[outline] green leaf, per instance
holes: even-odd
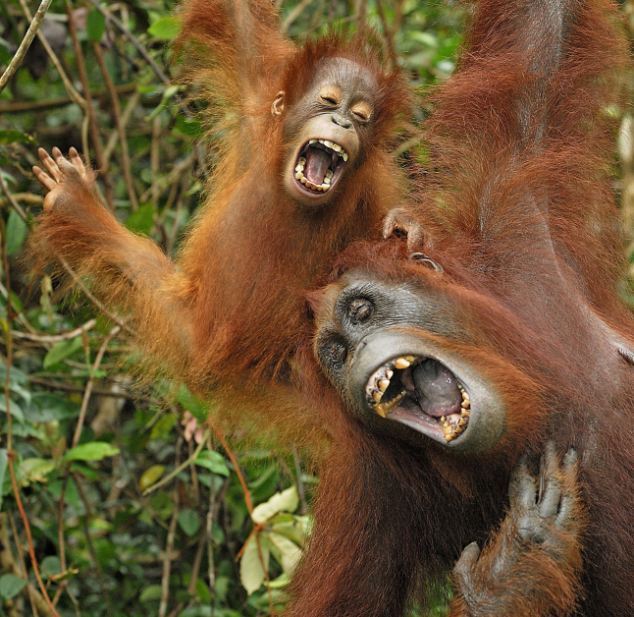
[[[147,203],[142,205],[135,211],[130,214],[125,223],[127,228],[134,232],[149,235],[152,230],[154,223],[155,206],[151,203]]]
[[[200,518],[197,512],[191,509],[184,509],[179,512],[178,519],[179,525],[185,534],[190,537],[196,534],[200,527]]]
[[[98,461],[104,458],[111,457],[119,454],[119,449],[106,442],[88,442],[75,447],[67,451],[63,458],[67,461],[81,460],[86,461]]]
[[[174,40],[178,35],[181,28],[181,24],[180,20],[173,16],[166,16],[158,19],[148,28],[148,33],[157,39],[167,41]]]
[[[50,459],[36,458],[35,457],[22,460],[19,465],[19,474],[21,482],[25,486],[35,482],[39,482],[42,483],[46,481],[48,475],[55,469],[56,465],[54,461]]]
[[[49,555],[43,559],[40,565],[40,569],[43,576],[47,578],[58,575],[62,572],[61,563],[58,557],[53,555]]]
[[[6,230],[7,238],[7,253],[11,256],[17,254],[21,249],[27,234],[27,225],[17,213],[12,209],[9,214]]]
[[[299,500],[296,488],[293,486],[286,490],[275,494],[266,502],[257,506],[253,511],[251,516],[254,523],[262,524],[266,522],[281,511],[292,512],[296,510],[299,504]]]
[[[271,531],[284,536],[291,540],[296,544],[303,547],[310,532],[311,526],[311,518],[308,516],[301,516],[284,513],[280,513],[273,518],[271,522]]]
[[[221,454],[215,451],[206,449],[199,453],[195,460],[195,464],[207,469],[215,474],[228,477],[230,473],[225,460]]]
[[[175,414],[171,413],[168,413],[159,419],[152,428],[150,435],[151,440],[165,439],[170,433],[177,423],[177,418]]]
[[[2,503],[3,493],[2,489],[6,472],[8,459],[7,450],[3,448],[4,449],[0,449],[0,513],[2,510]]]
[[[271,545],[271,549],[277,560],[282,566],[284,572],[292,573],[300,560],[302,555],[302,550],[293,542],[286,537],[282,535],[272,532],[267,535]]]
[[[180,386],[177,396],[177,401],[199,421],[204,421],[208,418],[209,412],[209,405],[208,405],[190,392],[190,390],[184,385]]]
[[[273,590],[278,589],[282,589],[288,586],[291,582],[291,578],[289,574],[284,571],[282,574],[273,580],[268,582],[267,588]]]
[[[43,369],[49,369],[58,364],[63,360],[82,348],[82,340],[79,336],[70,340],[64,340],[57,343],[47,352],[43,362]]]
[[[12,574],[5,574],[0,577],[0,599],[8,600],[16,596],[27,585],[27,581]]]
[[[180,133],[189,137],[197,137],[201,136],[203,132],[202,123],[199,121],[180,114],[176,119],[174,127]]]
[[[162,596],[162,589],[160,585],[151,585],[145,588],[144,588],[140,595],[140,601],[144,603],[153,601],[160,600]]]
[[[139,481],[139,487],[141,491],[145,491],[148,488],[156,483],[164,473],[165,469],[164,465],[151,465],[142,475]]]
[[[99,42],[102,38],[105,31],[106,23],[104,15],[95,8],[88,13],[86,24],[87,32],[89,40],[93,42]]]
[[[30,143],[34,140],[29,135],[21,131],[13,129],[2,129],[0,132],[0,145],[4,145],[12,143]]]
[[[269,556],[269,547],[263,536],[259,537],[260,548],[258,550],[258,536],[254,534],[246,543],[240,563],[240,580],[248,595],[250,595],[259,589],[265,580],[265,573],[268,572]]]

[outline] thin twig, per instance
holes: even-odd
[[[235,452],[231,449],[222,432],[219,428],[212,424],[211,426],[213,431],[232,463],[242,489],[244,498],[245,504],[250,515],[253,513],[253,505],[252,498],[245,479],[243,475]]]
[[[116,315],[108,310],[94,295],[86,286],[64,258],[59,255],[55,255],[67,274],[72,278],[73,284],[77,286],[96,307],[114,323],[130,335],[135,336],[135,332],[123,321]]]
[[[128,39],[146,61],[159,80],[165,84],[170,82],[169,78],[153,59],[147,50],[122,22],[104,8],[99,0],[89,0],[95,7],[100,12]]]
[[[88,122],[97,165],[102,177],[106,202],[110,210],[114,211],[114,202],[113,191],[108,174],[108,163],[105,159],[103,146],[96,117],[90,85],[86,69],[86,62],[82,47],[77,34],[77,30],[72,7],[69,0],[66,0],[66,5],[68,20],[68,26],[75,53],[78,72],[84,96],[86,101],[85,112]],[[89,158],[89,152],[85,151],[84,156]]]
[[[124,128],[127,126],[138,103],[141,97],[140,93],[137,90],[130,98],[123,111],[121,118],[122,124]],[[118,142],[119,136],[118,132],[114,130],[109,137],[104,150],[104,157],[109,161]]]
[[[173,491],[174,499],[173,497],[174,508],[167,533],[166,544],[163,560],[163,568],[161,582],[161,598],[159,608],[159,617],[165,617],[167,611],[169,600],[169,586],[171,571],[171,564],[179,510],[179,495],[177,490]],[[182,439],[179,438],[176,445],[176,468],[180,467],[179,461]]]
[[[51,61],[58,73],[68,94],[72,100],[83,108],[85,108],[86,102],[73,85],[57,56],[44,35],[38,30],[37,35],[40,42],[44,48]],[[32,16],[30,11],[24,0],[19,0],[20,5],[27,19],[31,20]]]
[[[113,117],[115,122],[116,129],[119,136],[119,144],[121,156],[121,168],[123,172],[127,190],[131,205],[133,210],[137,210],[139,205],[134,186],[128,149],[128,144],[124,125],[122,121],[120,102],[115,87],[105,63],[102,51],[98,43],[93,43],[93,50],[107,89],[109,93]],[[106,165],[109,163],[104,161]]]
[[[0,93],[4,89],[24,59],[29,48],[38,32],[40,26],[50,5],[53,0],[42,0],[17,50],[6,69],[0,77]]]
[[[28,579],[28,572],[25,560],[20,545],[20,539],[18,530],[14,519],[11,513],[8,511],[7,516],[11,529],[11,533],[13,537],[22,576],[26,579]],[[48,613],[48,606],[44,599],[32,583],[30,580],[27,584],[28,592],[33,605],[45,614]]]
[[[11,332],[11,324],[13,320],[13,307],[11,303],[7,303],[6,327],[4,328],[6,351],[4,394],[6,414],[6,444],[9,474],[13,496],[23,525],[27,541],[27,545],[33,573],[41,593],[53,617],[60,617],[52,604],[40,573],[39,564],[36,554],[29,521],[21,498],[21,494],[15,471],[14,461],[16,454],[13,449],[13,426],[12,421],[10,388],[11,384],[11,372],[13,364],[13,340]],[[3,227],[1,237],[2,260],[7,290],[11,291],[11,273],[6,244],[6,231]]]
[[[303,0],[298,4],[291,10],[286,18],[283,22],[281,28],[282,33],[287,33],[290,27],[300,16],[312,2],[312,0]]]
[[[110,341],[122,330],[118,325],[113,327],[105,338],[99,349],[94,362],[90,370],[90,375],[85,390],[81,405],[78,419],[72,442],[72,447],[76,447],[79,442],[83,428],[90,398],[94,385],[95,375],[100,365]]]
[[[147,496],[167,484],[190,465],[194,462],[204,447],[206,439],[208,435],[206,432],[204,437],[193,453],[182,463],[173,469],[170,473],[165,476],[158,482],[149,487],[143,491],[143,497]]]
[[[5,195],[7,200],[9,204],[14,210],[22,220],[26,222],[28,217],[25,212],[10,192],[5,180],[2,174],[0,174],[0,188]]]
[[[70,340],[79,336],[85,333],[91,329],[96,325],[96,319],[91,319],[75,329],[55,335],[48,335],[33,333],[27,333],[13,330],[12,333],[14,338],[25,339],[36,342],[46,344],[53,344],[61,341]]]
[[[63,97],[57,97],[32,101],[6,101],[0,102],[0,114],[5,114],[33,112],[62,107],[76,102],[68,96]],[[117,85],[116,89],[119,94],[127,94],[135,91],[138,85],[135,83],[128,83]],[[108,96],[108,92],[104,90],[93,93],[93,99],[101,101],[106,100]]]

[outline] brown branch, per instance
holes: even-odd
[[[125,107],[122,114],[121,120],[124,127],[127,127],[133,112],[137,105],[141,96],[137,90],[130,98]],[[119,135],[117,131],[113,131],[107,141],[104,154],[107,161],[110,159],[118,141]]]
[[[13,307],[11,303],[7,303],[7,311],[5,333],[6,355],[4,390],[4,396],[7,420],[6,427],[6,444],[9,474],[13,496],[24,528],[31,565],[40,591],[53,617],[60,617],[52,604],[40,573],[39,564],[35,551],[29,520],[22,502],[20,488],[16,477],[14,461],[16,454],[13,449],[13,426],[12,422],[10,389],[11,381],[11,371],[13,363],[13,340],[11,330],[11,324],[13,320]],[[3,227],[2,240],[2,259],[7,291],[11,291],[11,270],[6,248],[6,233]]]
[[[66,90],[73,101],[85,109],[86,102],[74,87],[70,79],[66,73],[59,59],[53,50],[45,36],[38,30],[37,35],[40,42],[44,48],[52,63],[58,72]],[[27,19],[31,20],[32,16],[30,11],[24,0],[19,0],[21,8]]]
[[[90,375],[85,390],[81,405],[78,419],[72,442],[72,447],[76,447],[79,442],[83,428],[87,411],[88,405],[94,385],[94,376],[98,369],[105,354],[107,347],[112,339],[120,332],[121,328],[118,326],[114,326],[105,338],[100,347],[90,370]]]
[[[142,57],[143,57],[160,81],[167,85],[170,81],[169,78],[153,59],[147,50],[122,22],[105,9],[98,0],[89,0],[92,5],[105,16],[106,20],[111,22],[130,42],[137,50]]]
[[[44,344],[53,344],[61,341],[73,339],[85,333],[91,329],[96,325],[96,319],[91,319],[75,329],[55,335],[46,335],[34,333],[28,333],[12,330],[12,334],[14,338],[24,339]]]
[[[119,136],[119,142],[121,157],[121,166],[132,209],[137,210],[139,205],[134,186],[131,168],[126,134],[124,125],[122,119],[120,102],[113,82],[106,66],[102,51],[98,43],[93,43],[93,50],[108,92],[109,93],[113,116],[117,132]],[[105,161],[106,166],[109,163]]]
[[[6,114],[30,112],[40,111],[48,109],[52,109],[76,103],[76,102],[68,96],[33,101],[8,101],[0,102],[0,114]],[[115,88],[118,94],[125,94],[136,91],[137,83],[127,83],[115,86]],[[109,94],[106,90],[93,93],[93,99],[101,101],[107,100]]]
[[[221,430],[210,422],[209,423],[212,430],[228,456],[234,468],[243,492],[245,504],[250,515],[253,513],[253,505],[252,498],[245,479],[240,467],[236,454],[230,447]]]
[[[6,69],[0,77],[0,93],[4,89],[22,62],[28,50],[39,30],[39,28],[50,5],[53,0],[42,0],[17,50]]]
[[[103,176],[105,198],[110,211],[114,210],[113,192],[111,184],[107,173],[108,169],[108,163],[104,156],[103,146],[97,123],[91,90],[86,69],[86,65],[85,56],[78,38],[74,15],[71,5],[69,0],[67,0],[66,4],[69,32],[75,52],[77,67],[84,97],[86,101],[85,110],[98,169]],[[84,151],[84,156],[89,158],[89,153]]]
[[[22,220],[26,222],[28,217],[22,208],[11,193],[2,174],[0,174],[0,188],[5,195],[6,199],[9,204],[15,211]]]

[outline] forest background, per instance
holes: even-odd
[[[60,299],[50,279],[29,283],[22,254],[33,220],[41,209],[42,195],[30,172],[38,148],[78,146],[101,172],[99,186],[128,228],[154,238],[170,255],[174,253],[200,200],[210,152],[195,112],[200,106],[178,82],[169,46],[179,29],[172,0],[104,2],[97,0],[43,0],[48,10],[26,55],[18,49],[30,24],[39,18],[34,0],[0,0],[0,378],[0,616],[72,616],[247,617],[278,614],[284,604],[286,587],[310,529],[309,505],[316,482],[296,450],[281,454],[267,445],[228,439],[216,428],[205,423],[208,409],[185,389],[162,381],[140,389],[131,376],[134,353],[115,317],[85,290]],[[280,0],[283,30],[299,42],[330,27],[375,30],[375,42],[390,62],[402,65],[422,99],[396,146],[396,156],[425,164],[426,152],[421,126],[428,111],[423,97],[429,87],[446,79],[454,70],[468,8],[455,0]],[[614,184],[628,238],[634,229],[634,122],[631,108],[604,110],[615,118]],[[426,615],[444,615],[449,586],[442,585]],[[630,280],[623,280],[622,297],[634,305],[630,282],[634,275],[634,247],[629,246]],[[634,36],[634,0],[621,3],[627,27]]]

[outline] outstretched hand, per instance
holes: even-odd
[[[65,157],[59,148],[55,147],[52,150],[52,156],[43,148],[38,148],[38,155],[44,169],[34,165],[32,170],[36,178],[46,192],[44,200],[44,209],[51,209],[62,190],[62,185],[69,180],[78,181],[87,185],[92,184],[93,180],[92,172],[84,164],[77,150],[73,146],[69,150],[69,158]]]

